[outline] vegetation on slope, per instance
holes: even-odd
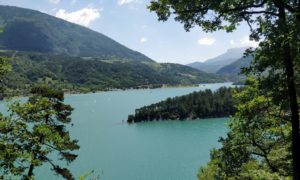
[[[223,117],[227,117],[234,114],[236,110],[234,106],[234,102],[232,97],[232,93],[233,89],[223,87],[214,92],[207,90],[198,92],[194,92],[190,94],[178,97],[172,98],[168,98],[167,100],[154,104],[147,106],[141,108],[136,110],[134,115],[129,115],[127,122],[128,121],[130,123],[146,121],[163,120],[174,120],[181,119],[179,120],[189,119],[204,118]]]
[[[47,84],[59,90],[74,92],[85,92],[103,90],[135,88],[160,87],[164,84],[173,85],[188,85],[206,82],[218,82],[222,81],[220,77],[177,64],[158,64],[142,54],[134,51],[122,45],[100,33],[93,31],[89,29],[37,11],[33,10],[9,6],[0,6],[0,24],[3,28],[3,31],[0,35],[0,48],[4,50],[0,54],[8,57],[15,56],[12,59],[13,70],[4,80],[6,87],[6,94],[11,96],[29,93],[27,92],[35,83]],[[16,50],[15,55],[12,50]]]
[[[110,57],[126,58],[136,60],[153,61],[144,55],[138,52],[132,50],[124,46],[104,35],[79,25],[74,24],[38,11],[10,6],[0,6],[0,24],[4,29],[3,33],[0,34],[0,49],[47,53],[56,54],[62,54],[72,56],[103,57],[109,56]]]
[[[150,61],[137,61],[128,59],[112,58],[87,58],[73,57],[58,55],[51,55],[35,53],[15,52],[1,52],[0,55],[11,57],[12,55],[13,57],[11,61],[13,69],[11,73],[7,74],[4,80],[6,87],[6,93],[9,95],[25,94],[24,90],[30,89],[35,83],[47,84],[54,88],[72,92],[85,92],[101,90],[121,89],[132,88],[143,88],[160,87],[164,84],[173,85],[188,85],[209,82],[219,82],[223,80],[219,76],[202,72],[186,66],[175,64],[160,64]]]

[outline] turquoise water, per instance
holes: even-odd
[[[217,84],[208,84],[197,87],[183,88],[169,88],[146,90],[130,90],[124,91],[104,92],[92,94],[72,95],[66,96],[66,103],[71,104],[75,109],[72,115],[74,126],[69,129],[73,137],[79,140],[80,150],[77,152],[79,156],[69,167],[77,178],[78,177],[88,171],[95,170],[96,174],[100,174],[100,180],[191,180],[196,179],[196,175],[200,166],[206,164],[209,159],[209,150],[214,147],[218,147],[218,138],[226,133],[226,118],[188,121],[173,121],[155,122],[135,124],[130,125],[124,122],[129,114],[132,114],[136,108],[154,103],[167,98],[178,96],[205,89],[216,89],[222,86],[230,86],[232,83],[219,83]],[[59,177],[54,175],[47,166],[36,170],[37,178],[42,180],[59,179]]]

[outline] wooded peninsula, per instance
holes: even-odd
[[[239,90],[236,88],[230,88],[222,87],[214,92],[210,90],[196,92],[186,95],[173,98],[169,98],[165,100],[158,103],[152,104],[148,106],[145,106],[136,110],[134,115],[129,115],[127,122],[130,123],[134,123],[147,121],[170,120],[182,120],[189,119],[206,118],[227,117],[234,114],[236,111],[232,94],[233,90]]]

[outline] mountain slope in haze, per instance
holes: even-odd
[[[222,75],[226,74],[235,75],[239,75],[241,72],[241,68],[245,67],[249,67],[253,58],[254,57],[249,56],[248,57],[244,57],[239,59],[232,63],[223,67],[219,70],[218,69],[217,74],[222,74]]]
[[[205,62],[196,62],[188,64],[186,65],[200,70],[210,73],[215,73],[220,69],[223,67],[232,63],[243,56],[243,54],[247,48],[248,47],[243,47],[245,48],[236,48],[228,49],[227,52],[214,58],[206,60]]]
[[[149,60],[151,59],[138,52],[132,50],[124,46],[104,35],[79,25],[74,24],[58,18],[33,10],[10,6],[0,6],[0,22],[3,27],[4,25],[4,32],[0,34],[0,48],[2,49],[24,51],[57,54],[62,54],[72,56],[104,57],[113,57],[126,58],[136,60]]]
[[[243,79],[244,77],[245,76],[241,74],[241,69],[245,67],[249,67],[251,64],[251,60],[252,62],[253,58],[252,56],[248,56],[239,59],[232,63],[223,67],[219,70],[218,69],[217,74],[224,76],[222,77],[227,77],[228,80],[233,81],[239,81]]]
[[[166,63],[161,64],[150,61],[139,61],[126,59],[112,58],[107,59],[103,58],[86,58],[57,55],[52,55],[37,53],[1,51],[0,56],[13,57],[12,60],[13,71],[6,76],[5,83],[8,88],[7,95],[18,95],[26,93],[24,90],[28,89],[37,83],[45,83],[55,88],[73,92],[85,92],[103,90],[137,88],[151,88],[160,87],[164,84],[169,85],[188,85],[212,82],[223,82],[226,80],[215,74],[209,74],[183,65]]]

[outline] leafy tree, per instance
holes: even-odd
[[[291,124],[286,110],[282,109],[283,103],[277,104],[272,103],[273,99],[270,95],[266,95],[265,92],[259,89],[260,83],[254,79],[248,80],[248,84],[242,92],[236,94],[236,98],[239,102],[238,110],[235,116],[230,122],[230,131],[227,136],[227,138],[221,138],[222,148],[216,150],[215,148],[211,153],[211,160],[206,167],[202,168],[198,174],[199,179],[284,179],[289,179],[292,175],[292,163],[290,147],[291,147]]]
[[[0,100],[4,98],[4,86],[3,79],[4,75],[10,71],[11,71],[11,65],[9,64],[9,60],[11,59],[4,57],[0,56]]]
[[[75,160],[77,156],[73,151],[79,149],[79,147],[76,140],[72,140],[69,133],[66,129],[66,125],[71,122],[70,116],[73,109],[71,106],[63,103],[64,97],[62,92],[46,87],[36,87],[31,90],[33,96],[25,103],[15,102],[10,107],[11,115],[7,118],[2,118],[0,124],[1,124],[0,131],[1,139],[0,146],[1,150],[0,159],[0,166],[1,164],[3,174],[11,174],[15,176],[23,176],[24,179],[32,179],[34,176],[34,169],[48,162],[52,167],[53,171],[67,179],[73,179],[72,175],[68,169],[62,167],[54,162],[52,158],[55,153],[59,156],[58,160],[63,160],[69,163]]]
[[[3,79],[3,77],[7,72],[11,71],[11,65],[9,63],[9,58],[4,57],[0,56],[0,79]]]
[[[254,75],[258,81],[259,86],[255,91],[262,92],[266,99],[271,99],[269,104],[281,104],[276,110],[284,110],[290,120],[291,126],[291,144],[291,149],[292,155],[293,179],[300,179],[300,153],[299,117],[298,92],[297,91],[299,79],[300,37],[300,0],[224,0],[220,1],[210,0],[188,0],[184,1],[176,0],[152,0],[149,9],[157,13],[159,20],[166,21],[169,17],[174,16],[176,21],[183,23],[186,31],[195,26],[201,26],[205,31],[210,32],[218,30],[225,30],[230,33],[243,21],[248,23],[251,31],[250,38],[257,41],[261,40],[260,47],[256,49],[255,60],[252,67],[247,70],[245,73]],[[271,117],[260,117],[260,113],[252,117],[250,113],[243,116],[236,115],[238,120],[233,121],[239,128],[247,118],[253,121],[258,118],[264,123],[268,123],[267,120],[280,121],[279,119],[268,119]],[[231,148],[225,149],[227,145],[224,140],[222,153],[229,154],[233,152]],[[254,162],[247,159],[242,163],[237,165],[238,169],[247,162]],[[238,157],[229,161],[240,161],[244,156]],[[251,167],[260,168],[257,164],[252,163]],[[280,126],[280,124],[272,123],[273,127]],[[229,133],[228,139],[235,135]],[[263,140],[269,142],[266,136]],[[231,172],[234,177],[234,168]],[[258,128],[265,125],[261,123]],[[277,173],[273,168],[272,172]],[[216,167],[215,164],[210,167]],[[250,166],[244,166],[250,169]],[[250,103],[252,99],[248,99]],[[213,161],[218,158],[213,158]]]
[[[47,162],[51,164],[53,170],[67,179],[73,179],[73,176],[67,168],[63,168],[53,162],[53,160],[48,156],[56,151],[60,156],[59,160],[65,160],[69,163],[76,159],[77,155],[73,154],[72,151],[78,149],[77,140],[72,140],[65,126],[72,121],[70,117],[73,108],[69,105],[64,104],[64,93],[47,87],[34,87],[31,92],[33,96],[29,98],[28,102],[23,104],[16,102],[10,106],[11,115],[6,117],[0,112],[0,164],[1,168],[0,173],[0,179],[12,179],[16,176],[23,176],[23,179],[33,179],[34,175],[33,171],[37,167]],[[4,85],[3,80],[5,74],[11,71],[11,65],[8,58],[0,56],[0,76],[1,90],[0,99],[3,98]],[[2,27],[0,31],[2,32]]]

